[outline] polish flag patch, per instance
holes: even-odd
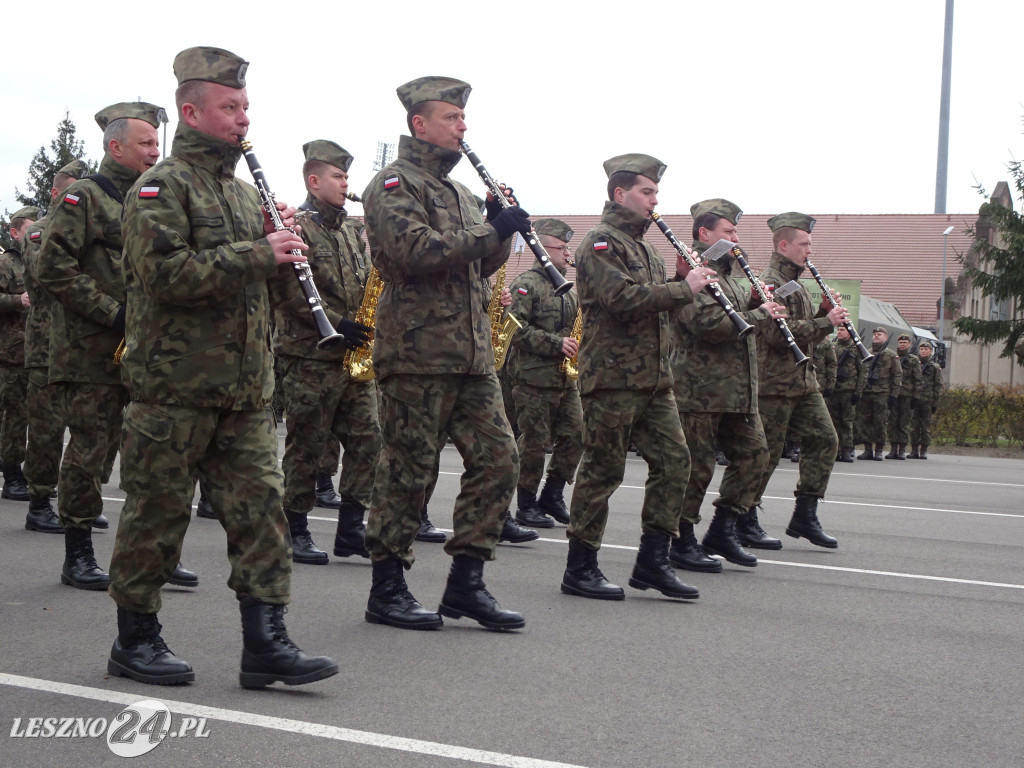
[[[607,241],[602,241],[598,242],[595,242],[593,247],[595,251],[602,251],[608,249],[608,245]]]
[[[145,186],[140,188],[139,195],[140,198],[157,198],[160,190],[159,186]]]
[[[40,240],[42,235],[41,231],[37,231],[29,234],[29,241],[35,241]]]
[[[521,295],[526,295],[528,294],[528,290],[524,287],[518,287],[517,292]]]
[[[384,180],[384,189],[389,190],[398,187],[400,181],[398,177],[393,177]]]
[[[80,199],[79,197],[73,194],[68,193],[64,196],[63,201],[73,205],[77,205]]]

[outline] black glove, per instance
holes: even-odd
[[[931,413],[933,414],[937,413],[938,408],[938,404],[934,404],[932,405],[931,406]]]
[[[491,221],[496,218],[504,208],[502,204],[493,194],[491,199],[485,199],[485,209],[488,220]],[[506,187],[506,191],[512,196],[509,202],[514,202],[515,198],[511,187]]]
[[[891,410],[895,408],[897,403],[897,396],[889,396],[888,401],[888,408]]]
[[[827,398],[832,397],[834,393],[834,389],[828,388],[830,389],[825,389],[823,392],[823,396]]]
[[[861,396],[857,394],[853,394],[850,398],[850,403],[854,405],[856,405],[860,402],[861,398]]]
[[[530,225],[528,213],[519,206],[504,209],[492,220],[488,221],[498,234],[499,239],[503,241],[518,231],[525,235],[529,230]]]
[[[122,304],[118,310],[111,327],[117,334],[123,337],[125,333],[125,323],[126,307]]]
[[[369,335],[374,330],[367,326],[343,318],[338,322],[336,330],[344,336],[344,343],[350,350],[354,350],[364,346],[369,339]]]

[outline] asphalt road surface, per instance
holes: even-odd
[[[841,545],[834,552],[782,535],[793,504],[797,465],[784,460],[769,486],[762,525],[785,542],[782,551],[765,553],[754,570],[726,564],[723,574],[678,573],[700,589],[700,599],[688,603],[628,588],[625,602],[591,601],[559,593],[566,552],[563,526],[545,531],[536,543],[499,547],[498,560],[485,566],[486,583],[503,606],[525,613],[526,629],[508,635],[485,631],[473,622],[448,620],[439,632],[415,632],[368,624],[362,619],[371,577],[368,560],[333,558],[328,566],[295,566],[288,626],[292,638],[308,652],[333,656],[341,674],[306,687],[245,691],[237,683],[241,636],[236,600],[226,587],[225,539],[218,522],[194,518],[185,543],[184,563],[200,575],[199,589],[164,588],[163,638],[196,669],[196,683],[183,686],[150,686],[106,675],[106,657],[116,632],[114,604],[107,595],[59,585],[63,537],[27,532],[22,525],[27,504],[0,500],[0,766],[110,766],[126,762],[108,747],[107,731],[128,723],[123,708],[152,698],[169,708],[168,737],[136,736],[153,748],[133,762],[145,766],[403,766],[449,768],[490,765],[524,768],[643,766],[1018,766],[1024,765],[1022,643],[1024,580],[1021,569],[1024,483],[1021,460],[932,455],[928,461],[838,463],[819,518]],[[635,557],[646,464],[631,456],[623,485],[615,494],[600,563],[608,579],[625,586]],[[425,606],[437,606],[450,560],[439,545],[418,544],[409,587]],[[449,445],[430,514],[437,526],[449,529],[461,462]],[[112,529],[93,535],[99,561],[107,565],[124,494],[114,484],[103,489]],[[316,509],[309,525],[319,546],[331,549],[334,514]]]

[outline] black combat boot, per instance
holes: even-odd
[[[735,526],[736,538],[743,547],[771,550],[783,549],[781,540],[769,537],[760,525],[758,518],[758,506],[751,506],[746,515],[737,515]]]
[[[199,586],[199,580],[197,574],[185,568],[180,561],[174,569],[167,583],[177,586],[188,587],[194,588]]]
[[[102,512],[98,516],[91,521],[91,527],[95,529],[105,530],[109,528],[109,521]]]
[[[693,524],[680,520],[679,525],[680,536],[672,541],[668,555],[670,564],[674,567],[690,571],[716,573],[724,570],[721,561],[707,555],[695,537]]]
[[[911,452],[907,456],[907,458],[912,459],[920,459],[919,450],[919,446],[916,444],[911,444]]]
[[[799,462],[800,457],[801,447],[798,443],[795,443],[793,447],[789,459],[790,457],[791,462],[795,463]]]
[[[30,497],[26,479],[25,478],[20,464],[3,464],[3,470],[4,482],[0,494],[0,498],[8,499],[18,501],[29,501]]]
[[[48,497],[30,498],[29,509],[26,516],[25,526],[26,530],[48,533],[63,533],[63,529]]]
[[[629,586],[641,590],[654,589],[669,597],[685,599],[698,599],[699,591],[694,587],[681,582],[676,576],[669,562],[669,553],[670,535],[662,531],[647,531],[642,534],[638,553],[632,574],[628,582]]]
[[[117,607],[118,636],[113,644],[107,666],[108,673],[117,676],[124,676],[143,683],[167,685],[191,682],[196,678],[192,668],[187,662],[174,656],[160,635],[161,629],[156,613],[143,614],[131,612]]]
[[[110,582],[109,575],[98,566],[92,545],[90,529],[68,528],[64,530],[66,555],[61,574],[61,583],[80,589],[102,591],[106,590]]]
[[[364,510],[362,505],[352,499],[344,499],[338,511],[338,522],[333,551],[334,555],[340,557],[348,557],[353,555],[368,558],[369,554],[365,546],[365,526],[363,518]]]
[[[706,552],[719,555],[728,561],[746,567],[756,567],[758,558],[743,550],[736,536],[736,514],[733,510],[722,507],[716,507],[713,519],[702,541],[702,545]]]
[[[508,542],[516,544],[535,540],[540,537],[536,530],[522,527],[513,520],[510,512],[506,511],[501,531],[499,535],[499,542]]]
[[[324,508],[336,509],[340,508],[342,499],[336,492],[333,482],[332,476],[326,473],[317,472],[315,489],[316,499],[316,506]]]
[[[786,530],[786,534],[795,538],[804,537],[817,546],[834,549],[838,547],[837,539],[825,534],[817,517],[818,498],[810,494],[801,493],[796,495],[796,502],[794,512],[790,522]]]
[[[535,528],[554,528],[554,521],[538,508],[537,499],[533,491],[522,487],[517,487],[517,510],[515,516],[516,522]]]
[[[566,483],[564,479],[548,474],[538,500],[538,506],[540,510],[553,518],[560,524],[568,525],[570,521],[569,511],[564,500],[564,490]]]
[[[442,616],[454,619],[465,618],[473,619],[487,629],[494,630],[522,629],[525,625],[524,617],[518,612],[503,610],[487,589],[482,577],[483,561],[469,556],[457,555],[453,557],[447,584],[438,611]]]
[[[717,465],[725,467],[729,466],[730,462],[729,460],[720,449],[716,447],[715,459]]]
[[[218,519],[216,514],[202,486],[200,484],[200,496],[197,505],[197,509],[196,513],[198,518],[213,519]]]
[[[426,503],[421,510],[421,521],[419,529],[414,540],[430,543],[444,543],[447,538],[445,533],[435,528],[428,516]]]
[[[919,454],[919,458],[923,460],[927,460],[928,456],[927,455],[927,446],[921,445]]]
[[[308,529],[308,517],[306,513],[299,513],[287,511],[286,516],[288,521],[293,553],[293,561],[297,563],[320,565],[327,564],[329,560],[327,553],[316,546]]]
[[[388,625],[400,628],[422,630],[436,629],[444,625],[441,616],[424,608],[409,591],[404,578],[403,563],[395,558],[389,557],[384,560],[372,563],[372,585],[364,618],[367,622]]]
[[[906,444],[898,444],[895,459],[900,460],[906,460]]]
[[[854,451],[853,447],[846,447],[840,449],[837,459],[838,462],[847,463],[854,463]]]
[[[285,606],[267,604],[248,596],[240,601],[240,606],[243,635],[243,648],[239,680],[242,688],[261,688],[278,681],[288,685],[301,685],[327,678],[338,674],[338,664],[327,656],[306,656],[289,637],[284,622]]]
[[[598,567],[596,550],[591,549],[578,539],[570,537],[566,568],[561,585],[561,592],[565,594],[605,600],[624,601],[625,595],[623,588],[609,582]]]
[[[874,446],[874,452],[872,458],[876,461],[883,461],[885,457],[883,456],[884,448],[884,443],[875,443]]]
[[[873,449],[871,443],[865,443],[864,446],[865,446],[864,450],[861,454],[857,456],[857,459],[862,460],[874,460],[874,454]]]
[[[897,443],[893,442],[890,449],[889,453],[885,454],[884,458],[890,460],[895,460],[897,457]]]

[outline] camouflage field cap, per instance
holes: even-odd
[[[878,326],[873,329],[872,333],[876,333],[881,332],[887,335],[888,337],[889,332],[887,328],[883,326]]]
[[[304,160],[314,160],[327,163],[347,172],[353,160],[353,156],[349,154],[346,150],[337,144],[328,140],[314,140],[303,145]]]
[[[786,227],[790,227],[810,233],[812,232],[816,220],[808,215],[797,212],[786,212],[775,216],[769,219],[767,223],[773,233],[782,228]]]
[[[166,111],[161,107],[147,103],[139,101],[135,102],[124,102],[111,105],[101,110],[95,115],[95,119],[101,130],[105,130],[110,123],[117,119],[126,118],[140,119],[158,128],[161,123],[168,121]]]
[[[905,340],[909,342],[911,339],[909,335],[904,333],[903,333],[898,336],[897,341],[903,341]]]
[[[26,206],[16,211],[11,217],[11,221],[22,218],[37,221],[41,215],[41,209],[35,206]]]
[[[667,166],[658,159],[646,154],[631,153],[614,157],[604,162],[603,167],[609,179],[615,173],[622,171],[635,172],[659,183]]]
[[[245,76],[249,62],[226,50],[214,47],[199,46],[186,49],[177,54],[173,63],[173,71],[179,85],[190,80],[198,80],[217,83],[231,88],[240,89],[246,87]]]
[[[710,213],[723,217],[735,225],[739,223],[742,215],[742,210],[734,203],[728,200],[721,198],[713,198],[696,203],[690,207],[691,216],[695,219],[705,214]]]
[[[545,235],[553,237],[567,243],[572,239],[573,231],[565,222],[555,218],[539,218],[534,223],[534,230],[539,235]]]
[[[89,175],[90,171],[87,165],[83,160],[78,159],[72,161],[58,170],[57,174],[65,174],[77,180]]]
[[[442,101],[462,108],[466,106],[472,87],[466,82],[449,77],[439,76],[425,76],[408,82],[400,86],[395,90],[403,106],[407,112],[417,104],[427,101]]]

